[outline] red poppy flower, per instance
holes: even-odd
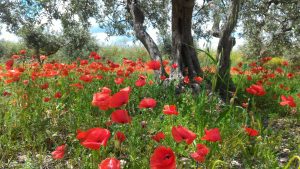
[[[43,55],[40,55],[40,60],[43,60],[47,59],[47,56]]]
[[[2,96],[11,96],[12,94],[6,91],[5,90],[2,94]]]
[[[248,106],[248,104],[249,103],[246,102],[242,103],[242,106],[245,108],[249,107]]]
[[[240,61],[238,64],[238,67],[242,67],[243,65],[242,61],[241,63]]]
[[[105,147],[110,136],[110,131],[106,129],[100,128],[92,128],[86,131],[77,130],[77,138],[80,142],[80,144],[87,148],[94,150],[98,150],[102,144],[103,147],[104,145]]]
[[[284,89],[284,84],[279,84],[279,87],[282,89]]]
[[[132,122],[131,121],[131,117],[129,116],[127,111],[125,110],[117,110],[115,111],[111,114],[111,118],[113,122],[118,123],[124,124]]]
[[[75,87],[78,89],[83,89],[85,87],[80,83],[73,83],[75,84],[71,84],[68,86]]]
[[[88,64],[88,60],[80,60],[80,65],[83,66]]]
[[[165,105],[163,111],[164,114],[170,115],[174,114],[172,115],[178,115],[178,113],[176,109],[176,105]]]
[[[14,61],[15,60],[11,59],[5,62],[6,68],[6,70],[8,70],[12,69],[14,62]]]
[[[127,87],[120,90],[120,91],[116,93],[110,98],[109,105],[112,108],[118,108],[125,104],[127,104],[129,100],[129,96],[131,89],[130,87]]]
[[[251,128],[246,127],[244,128],[248,135],[254,137],[252,136],[256,136],[260,133],[256,130]]]
[[[145,98],[139,103],[139,107],[140,109],[147,108],[154,108],[156,105],[156,100],[152,98]]]
[[[98,166],[99,169],[118,169],[122,168],[120,166],[120,161],[115,158],[107,158],[101,162]]]
[[[163,66],[165,66],[170,62],[167,60],[163,60],[162,64],[163,62]]]
[[[294,98],[291,96],[285,97],[287,96],[282,95],[281,98],[282,101],[280,103],[281,106],[283,106],[287,105],[291,107],[296,107],[296,103],[294,102]]]
[[[247,80],[250,81],[252,80],[252,76],[251,75],[247,75]]]
[[[288,79],[290,79],[294,77],[294,74],[292,73],[288,73],[287,76]]]
[[[18,55],[12,55],[12,57],[10,58],[15,59],[19,59],[21,57]]]
[[[192,158],[198,162],[204,162],[205,160],[206,155],[209,153],[209,147],[208,149],[205,145],[201,144],[197,144],[197,151],[193,153],[190,154]]]
[[[172,135],[174,139],[177,143],[184,141],[188,144],[190,144],[196,139],[197,135],[193,132],[184,127],[180,126],[177,127],[173,126],[172,129]]]
[[[163,132],[158,132],[158,133],[151,137],[151,138],[157,142],[160,142],[160,140],[165,139],[165,136]]]
[[[120,67],[120,65],[113,62],[109,60],[106,62],[108,63],[110,68],[114,69]]]
[[[98,60],[102,58],[97,54],[97,52],[92,51],[90,54],[89,58],[93,58],[94,60]]]
[[[231,71],[239,74],[243,74],[243,72],[237,67],[233,67],[232,66]]]
[[[161,75],[163,76],[160,76],[160,78],[163,82],[167,77],[165,75]]]
[[[124,76],[124,74],[125,74],[123,70],[119,70],[116,72],[117,76]]]
[[[65,151],[65,145],[60,145],[62,146],[58,146],[51,154],[54,159],[62,159],[64,157]]]
[[[137,87],[141,87],[145,85],[146,83],[146,76],[142,75],[139,75],[139,79],[135,82],[135,84]]]
[[[190,80],[188,76],[185,76],[184,79],[184,83],[189,84]]]
[[[62,96],[61,92],[56,92],[54,96],[56,98],[61,98]]]
[[[103,78],[103,76],[101,75],[96,75],[95,78],[99,80],[102,80]]]
[[[255,62],[252,62],[248,65],[252,67],[258,66],[256,65],[258,64],[254,61]]]
[[[154,81],[150,80],[148,82],[149,85],[153,85],[154,83]]]
[[[95,93],[93,96],[92,104],[93,106],[97,106],[100,110],[107,110],[109,107],[110,100],[110,96],[111,90],[109,88],[103,87],[101,92]]]
[[[61,69],[61,76],[68,76],[69,75],[69,71],[67,69],[63,69],[62,71]]]
[[[149,61],[147,64],[148,68],[154,70],[159,70],[161,66],[160,63],[160,61],[152,60],[153,61]]]
[[[80,78],[81,81],[88,82],[86,83],[92,82],[94,77],[92,75],[86,74],[88,75],[82,75]]]
[[[124,78],[116,77],[118,78],[115,78],[114,82],[117,84],[122,84],[124,80]]]
[[[200,83],[203,81],[203,80],[204,79],[199,76],[195,77],[194,78],[195,82]]]
[[[282,64],[284,66],[288,66],[289,62],[288,64],[288,61],[283,61]]]
[[[257,96],[262,96],[266,94],[266,93],[262,85],[258,85],[254,84],[252,85],[248,88],[245,90],[249,93]]]
[[[25,55],[26,54],[26,50],[22,49],[24,50],[20,50],[19,52],[21,55]]]
[[[220,133],[218,128],[214,128],[209,130],[205,129],[205,135],[200,139],[209,141],[214,142],[221,141],[221,138]]]
[[[135,82],[135,86],[140,87],[144,86],[146,84],[146,80],[144,79],[139,79]]]
[[[298,98],[300,98],[300,93],[297,94]]]
[[[44,90],[49,88],[49,84],[47,83],[43,83],[45,84],[40,85],[40,89]]]
[[[175,69],[178,67],[178,64],[174,63],[173,65],[172,63],[172,68]]]
[[[101,93],[109,94],[110,95],[111,94],[111,90],[110,89],[106,87],[102,87],[101,89]]]
[[[51,99],[52,98],[46,97],[42,100],[45,102],[49,102]]]
[[[261,58],[260,61],[260,62],[264,63],[263,64],[268,62],[268,61],[272,60],[272,57],[263,57],[265,58]]]
[[[176,158],[174,153],[171,148],[167,148],[163,146],[162,146],[155,148],[154,152],[151,157],[150,162],[150,168],[153,169],[176,169]]]
[[[26,85],[28,85],[29,81],[30,80],[23,80],[23,84]]]
[[[283,69],[279,67],[277,67],[276,70],[276,72],[281,73],[283,73]]]
[[[115,139],[119,141],[121,143],[125,141],[126,140],[126,136],[124,135],[125,134],[119,131],[117,131],[115,135]]]

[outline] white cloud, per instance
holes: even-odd
[[[154,41],[154,42],[158,43],[158,30],[152,27],[151,27],[147,29],[148,34],[149,34]]]
[[[91,18],[87,20],[90,22],[91,26],[91,28],[96,27],[98,27],[98,23],[97,23],[95,18]]]
[[[108,41],[107,37],[108,39],[108,35],[104,32],[99,32],[97,33],[93,33],[92,36],[98,41],[96,42],[102,43]]]
[[[50,28],[51,31],[60,32],[62,32],[63,29],[62,24],[60,20],[52,20],[52,26]]]
[[[108,36],[108,34],[104,32],[99,32],[97,33],[92,33],[92,35],[96,40],[99,45],[114,45],[126,47],[127,46],[131,46],[138,45],[132,39],[124,36]]]
[[[0,40],[2,40],[14,42],[18,42],[20,39],[19,37],[14,34],[11,33],[6,30],[6,26],[2,25],[2,27],[0,35]]]

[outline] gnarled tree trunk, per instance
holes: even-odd
[[[170,78],[173,79],[180,79],[184,76],[188,76],[193,85],[194,77],[198,76],[202,76],[203,73],[200,66],[194,46],[193,39],[191,31],[192,25],[192,17],[193,9],[195,4],[195,0],[172,0],[172,58],[173,62],[179,66],[179,69],[174,69],[171,71]]]
[[[232,49],[235,44],[235,38],[230,35],[233,31],[237,23],[238,16],[240,5],[240,0],[232,0],[230,5],[229,14],[225,23],[220,33],[219,34],[219,41],[217,51],[217,58],[218,62],[217,73],[217,79],[215,89],[220,95],[223,100],[228,101],[232,94],[235,90],[235,86],[231,78],[230,73],[230,56]]]
[[[40,58],[40,48],[41,47],[37,46],[34,48],[35,56],[41,67],[43,64],[43,62]]]
[[[132,17],[133,21],[133,26],[137,39],[139,39],[144,46],[148,52],[152,60],[155,60],[160,61],[161,65],[162,65],[162,58],[161,54],[156,44],[149,34],[147,32],[143,24],[144,24],[144,15],[143,11],[139,8],[137,0],[127,0],[127,8]],[[157,77],[161,76],[162,75],[167,75],[163,66],[162,66],[161,67],[161,71],[156,71]]]

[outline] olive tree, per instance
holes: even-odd
[[[281,56],[286,55],[290,55],[299,56],[300,48],[299,40],[300,36],[300,2],[296,0],[291,0],[287,1],[283,0],[254,0],[250,1],[245,1],[243,7],[244,9],[241,13],[241,20],[243,24],[243,34],[246,40],[246,52],[247,56],[261,56],[259,57],[274,55]]]
[[[201,16],[205,16],[209,15],[208,3],[204,1],[203,4],[199,4],[194,0],[175,0],[169,1],[167,0],[159,2],[155,1],[131,0],[125,1],[103,1],[101,8],[103,12],[99,15],[103,18],[100,23],[104,27],[109,27],[112,29],[111,33],[116,34],[128,34],[133,32],[128,31],[132,29],[138,40],[140,40],[147,50],[153,60],[161,60],[161,54],[157,46],[157,45],[147,31],[147,28],[151,27],[151,26],[156,28],[162,32],[171,32],[172,40],[172,52],[171,59],[173,64],[177,64],[179,68],[172,70],[169,76],[170,79],[176,79],[188,76],[192,84],[193,84],[195,76],[201,76],[203,75],[195,48],[194,41],[196,37],[192,35],[192,31],[196,32],[195,36],[205,32],[198,29],[192,29],[201,27],[199,25],[204,23],[209,19],[205,17],[201,18]],[[231,22],[229,22],[234,24],[227,24],[224,29],[219,33],[223,42],[224,41],[228,40],[235,26],[240,5],[240,1],[234,1],[236,5],[230,5],[235,9],[231,10],[233,14],[227,16],[230,18],[233,17]],[[232,46],[223,46],[223,49],[228,48],[232,49]],[[105,19],[104,15],[109,17],[114,19]],[[164,74],[163,68],[160,73]],[[171,13],[166,13],[169,9]],[[170,29],[168,23],[170,23]],[[222,58],[226,57],[222,55]],[[224,66],[230,66],[229,64]]]

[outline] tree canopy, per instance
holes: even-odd
[[[295,0],[283,1],[285,0],[266,0],[258,1],[252,0],[254,1],[245,1],[243,7],[243,11],[241,15],[241,21],[243,24],[243,34],[246,40],[247,48],[248,46],[247,54],[251,56],[258,56],[277,55],[281,56],[294,54],[295,55],[299,55],[300,46],[299,45],[300,25],[300,5],[299,1]]]

